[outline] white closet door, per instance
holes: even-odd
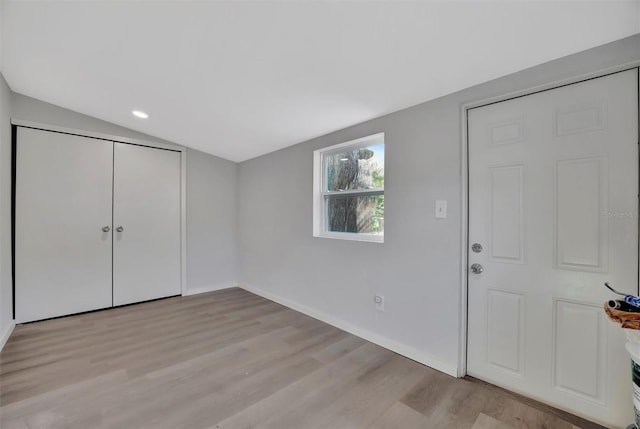
[[[114,154],[114,239],[113,290],[114,306],[181,294],[181,233],[180,228],[181,156],[180,152],[119,143],[115,143]]]
[[[16,247],[15,251],[16,285],[16,322],[21,323],[103,308],[112,306],[111,254],[112,250],[112,178],[113,142],[19,127],[17,139],[16,197]]]

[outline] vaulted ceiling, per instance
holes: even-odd
[[[1,1],[2,72],[13,91],[235,161],[245,160],[541,63],[640,32],[640,0],[631,1],[375,1],[255,1]],[[151,115],[146,121],[135,117],[130,112],[137,108]]]

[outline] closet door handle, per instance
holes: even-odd
[[[104,226],[103,228],[102,226],[102,231],[105,232],[105,233],[110,231],[110,227],[108,226]]]
[[[122,226],[118,226],[116,229],[117,232],[123,232],[124,228]]]

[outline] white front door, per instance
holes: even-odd
[[[119,143],[115,143],[114,152],[114,188],[113,192],[114,206],[113,218],[114,230],[113,261],[113,300],[115,306],[181,294],[181,152]]]
[[[609,426],[623,427],[633,421],[630,366],[622,330],[608,320],[603,310],[604,301],[614,297],[602,286],[606,280],[619,290],[636,294],[638,290],[638,73],[635,69],[469,110],[468,114],[469,152],[469,264],[480,264],[485,271],[468,275],[468,374]]]

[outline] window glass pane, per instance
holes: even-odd
[[[337,191],[367,189],[384,187],[384,144],[380,144],[367,147],[356,148],[342,151],[338,153],[328,154],[324,155],[324,165],[326,177],[326,191]]]
[[[383,235],[384,229],[384,195],[379,195],[357,196],[352,195],[350,196],[327,196],[327,230],[334,232],[366,233]]]

